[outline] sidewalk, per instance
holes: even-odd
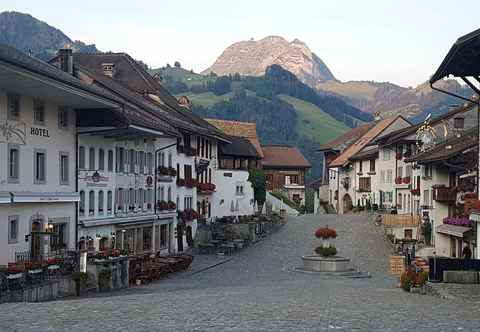
[[[437,283],[427,282],[426,285],[427,290],[427,294],[435,296],[446,299],[459,299],[467,301],[473,301],[477,302],[480,301],[480,284],[466,284],[444,283]]]
[[[230,256],[225,256],[223,257],[215,255],[206,255],[192,254],[194,257],[194,259],[188,270],[184,272],[180,272],[176,277],[185,278],[190,276],[210,269],[223,264],[227,263],[234,258]]]

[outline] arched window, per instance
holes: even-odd
[[[110,189],[107,194],[107,213],[110,214],[112,213],[113,199],[112,191]]]
[[[94,215],[95,203],[95,193],[93,190],[89,192],[89,214],[90,216]]]
[[[79,210],[79,214],[80,216],[84,216],[85,214],[85,193],[84,191],[80,191],[80,195]]]
[[[80,146],[78,152],[78,157],[79,169],[85,169],[85,148],[84,146]]]
[[[89,168],[90,170],[94,170],[95,168],[95,148],[91,147],[89,150]]]
[[[103,190],[100,190],[98,193],[98,212],[99,214],[103,214],[104,210],[104,194]]]

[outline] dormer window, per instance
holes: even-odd
[[[103,63],[102,66],[103,71],[104,75],[111,77],[114,77],[115,71],[115,64],[111,63]]]
[[[464,117],[455,117],[454,120],[454,128],[457,129],[464,129]]]

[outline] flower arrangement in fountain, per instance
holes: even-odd
[[[328,226],[319,228],[315,231],[315,235],[317,238],[322,240],[322,244],[318,247],[315,250],[316,254],[321,255],[319,256],[326,257],[334,256],[338,253],[337,252],[336,248],[332,245],[330,244],[330,240],[336,238],[338,233],[334,230],[336,229],[329,228],[328,229]]]

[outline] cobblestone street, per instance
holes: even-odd
[[[160,282],[107,295],[45,303],[1,304],[0,331],[225,331],[462,331],[480,331],[480,310],[477,303],[405,293],[396,287],[398,279],[388,275],[388,256],[390,249],[381,234],[381,229],[363,216],[347,216],[325,215],[292,217],[287,225],[261,242],[249,247],[216,267],[196,273],[178,274]],[[335,242],[340,255],[350,257],[355,267],[373,274],[371,279],[336,278],[292,272],[291,267],[302,265],[300,256],[311,252],[317,243],[312,231],[321,224],[338,229],[338,237]]]

